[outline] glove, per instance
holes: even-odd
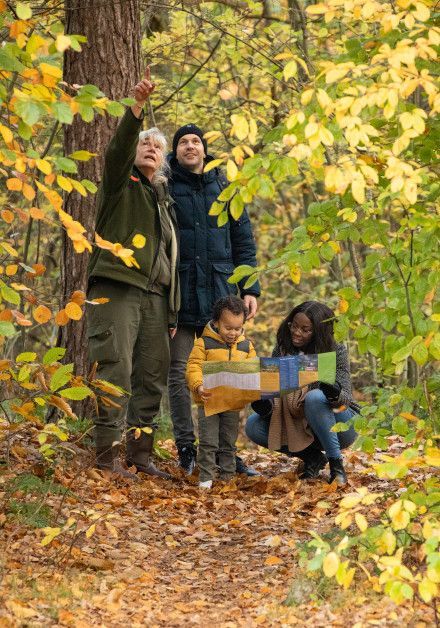
[[[271,400],[267,399],[261,399],[253,402],[251,404],[252,409],[263,418],[268,418],[272,415],[273,404]]]
[[[328,400],[332,402],[336,401],[339,397],[341,390],[341,385],[337,382],[334,384],[330,384],[323,382],[318,383],[319,388],[324,394]]]

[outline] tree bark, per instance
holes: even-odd
[[[129,96],[129,91],[140,78],[141,57],[140,52],[141,31],[140,0],[119,0],[107,1],[104,5],[93,0],[65,0],[65,34],[84,34],[87,38],[80,53],[70,50],[66,51],[64,62],[64,81],[72,86],[90,84],[96,85],[108,97],[114,100]],[[87,162],[79,162],[78,180],[86,178],[98,185],[102,176],[104,151],[118,123],[118,119],[107,115],[96,115],[92,123],[86,123],[76,114],[73,124],[64,128],[64,152],[66,156],[79,149],[97,153],[97,157]],[[76,254],[71,241],[64,233],[61,261],[61,307],[68,302],[73,291],[87,289],[87,267],[89,259],[88,253]],[[86,376],[88,371],[88,356],[85,317],[78,321],[72,321],[65,327],[60,327],[58,345],[67,348],[65,362],[74,362],[76,374]],[[94,194],[83,197],[73,191],[66,197],[64,210],[85,227],[88,236],[92,241],[96,215]],[[75,411],[80,416],[86,416],[87,401],[75,405]]]

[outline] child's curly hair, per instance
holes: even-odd
[[[224,310],[228,310],[235,315],[243,314],[244,322],[247,318],[248,314],[248,309],[245,305],[242,299],[234,295],[228,295],[217,300],[213,306],[212,319],[213,321],[218,322],[220,319],[221,315]]]

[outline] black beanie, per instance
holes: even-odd
[[[203,131],[196,125],[191,123],[183,126],[178,129],[175,134],[173,138],[173,142],[172,144],[174,157],[176,155],[176,151],[179,140],[185,135],[190,134],[194,134],[200,138],[204,148],[205,154],[207,156],[207,143],[203,136],[204,135]]]

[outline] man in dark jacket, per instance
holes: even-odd
[[[190,474],[194,468],[196,456],[195,439],[191,410],[191,402],[185,379],[186,364],[196,336],[200,336],[211,315],[214,302],[225,295],[237,293],[237,287],[227,281],[236,267],[243,264],[256,266],[256,250],[249,217],[245,210],[237,222],[230,216],[228,222],[220,228],[217,223],[217,217],[208,215],[210,208],[228,182],[217,167],[204,174],[204,165],[213,159],[207,155],[207,145],[200,128],[193,124],[187,124],[178,130],[173,139],[173,153],[168,157],[171,170],[170,193],[175,203],[175,209],[180,235],[180,265],[181,305],[177,333],[171,343],[171,363],[168,383],[171,413],[176,443],[181,467]],[[257,309],[257,301],[260,291],[258,282],[249,288],[243,289],[244,281],[239,284],[240,293],[249,311],[249,318],[254,317]],[[241,459],[237,458],[237,473],[256,474],[245,466]]]

